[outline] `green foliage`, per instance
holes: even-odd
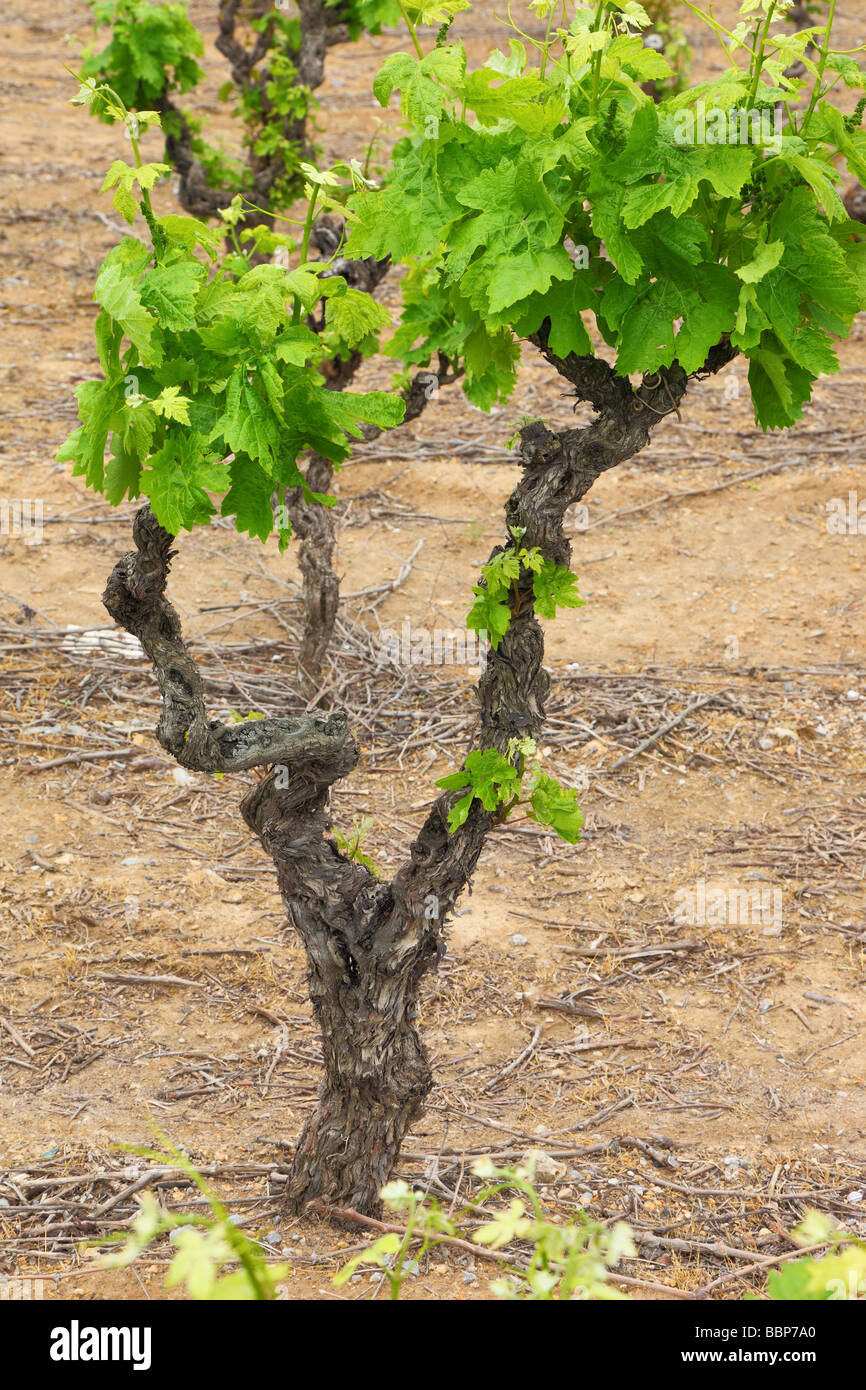
[[[382,1271],[389,1284],[390,1298],[395,1301],[399,1299],[403,1283],[410,1274],[417,1271],[420,1261],[431,1247],[442,1242],[443,1238],[456,1236],[457,1229],[453,1221],[443,1213],[440,1204],[427,1194],[411,1190],[401,1179],[387,1183],[380,1194],[385,1205],[405,1220],[404,1232],[387,1232],[365,1250],[348,1261],[332,1279],[337,1288],[345,1285],[360,1268],[374,1268]],[[411,1254],[413,1244],[419,1247]]]
[[[452,362],[461,364],[465,370],[464,393],[474,405],[489,411],[499,398],[502,380],[510,381],[516,372],[520,351],[514,335],[508,327],[492,332],[462,296],[442,283],[439,272],[442,257],[438,252],[412,263],[402,283],[403,307],[400,325],[386,346],[390,354],[408,365],[429,365],[433,346]],[[380,196],[387,198],[387,188]]]
[[[607,1272],[623,1259],[636,1254],[629,1227],[622,1221],[609,1228],[584,1218],[563,1226],[549,1221],[533,1184],[536,1156],[531,1150],[521,1166],[498,1168],[488,1158],[475,1161],[472,1172],[491,1182],[479,1199],[479,1204],[489,1201],[492,1196],[509,1189],[522,1193],[473,1234],[472,1241],[496,1251],[515,1242],[528,1243],[532,1249],[526,1266],[513,1269],[490,1285],[496,1296],[510,1301],[595,1300],[622,1300],[626,1296],[609,1286]]]
[[[325,306],[325,339],[331,356],[347,358],[354,352],[359,351],[366,357],[378,351],[380,331],[390,323],[390,315],[385,307],[360,290],[350,286],[344,294],[329,298]]]
[[[768,1273],[767,1296],[771,1301],[825,1301],[860,1300],[866,1297],[866,1241],[858,1240],[839,1229],[825,1213],[812,1210],[792,1233],[796,1242],[803,1247],[826,1243],[828,1248],[825,1254],[804,1256]]]
[[[462,769],[437,781],[436,785],[448,791],[463,793],[449,812],[449,829],[453,834],[466,820],[474,800],[479,800],[486,811],[493,813],[498,824],[505,822],[515,807],[524,805],[526,817],[548,827],[568,843],[577,843],[584,820],[577,803],[576,789],[564,787],[555,779],[542,772],[535,740],[527,739],[511,739],[505,757],[495,749],[475,750],[468,755]]]
[[[514,616],[519,611],[526,597],[520,580],[527,572],[532,574],[532,593],[535,612],[541,617],[554,618],[558,607],[577,607],[585,606],[577,591],[577,577],[566,567],[557,565],[543,557],[539,548],[524,549],[519,543],[523,536],[515,531],[515,544],[504,549],[482,568],[483,585],[472,586],[476,598],[467,616],[467,628],[488,634],[492,648],[496,651]]]
[[[373,826],[374,822],[372,818],[366,817],[354,823],[348,835],[344,835],[335,829],[333,833],[335,841],[339,849],[347,858],[364,866],[372,873],[375,878],[380,878],[379,873],[373,861],[363,851],[361,847],[363,843]]]
[[[142,164],[134,136],[135,168],[116,161],[104,187],[115,186],[115,203],[130,223],[139,208],[150,228],[151,245],[130,235],[109,251],[97,275],[94,297],[100,308],[95,330],[103,377],[77,388],[80,424],[63,446],[57,459],[74,462],[73,472],[115,505],[125,498],[147,497],[159,522],[172,533],[208,522],[218,509],[241,530],[265,541],[277,526],[282,546],[288,541],[287,523],[276,524],[272,495],[300,486],[312,500],[298,462],[305,451],[314,450],[340,465],[365,421],[387,428],[401,421],[405,405],[399,397],[383,392],[330,392],[318,367],[351,340],[367,348],[381,318],[379,308],[339,276],[324,276],[325,262],[304,263],[317,190],[312,185],[300,266],[289,272],[274,264],[252,266],[238,239],[231,255],[222,253],[211,229],[194,219],[172,215],[156,219],[147,192],[163,167]],[[301,319],[322,299],[348,308],[328,318],[325,333],[318,335]],[[82,89],[93,103],[119,102],[118,96],[91,82]]]
[[[411,1190],[405,1182],[391,1182],[380,1192],[385,1206],[404,1223],[402,1230],[387,1233],[346,1264],[333,1279],[339,1288],[363,1268],[381,1269],[388,1281],[392,1300],[399,1299],[404,1282],[431,1248],[457,1238],[496,1251],[515,1245],[527,1253],[520,1263],[503,1258],[503,1274],[488,1286],[497,1297],[511,1301],[592,1300],[624,1299],[623,1295],[609,1285],[609,1270],[635,1253],[629,1229],[622,1221],[609,1229],[584,1217],[563,1226],[549,1221],[533,1184],[537,1155],[530,1150],[521,1166],[496,1167],[488,1158],[473,1163],[472,1172],[485,1181],[483,1189],[456,1217],[445,1214],[437,1200],[426,1193]],[[503,1194],[512,1194],[507,1205],[490,1216],[485,1208]],[[486,1218],[479,1227],[476,1223],[483,1207]]]
[[[436,785],[446,790],[460,791],[463,795],[449,813],[449,829],[453,832],[466,820],[473,800],[478,799],[486,811],[499,813],[502,807],[502,820],[518,801],[521,785],[521,776],[517,769],[495,749],[470,751],[462,770],[437,781]]]
[[[191,152],[204,169],[208,185],[225,193],[227,202],[238,189],[250,189],[251,174],[242,157],[205,138],[206,119],[174,102],[197,86],[205,74],[196,59],[204,55],[204,38],[189,19],[186,3],[161,3],[157,0],[90,0],[96,33],[109,28],[110,41],[100,50],[95,41],[84,53],[82,75],[114,89],[130,112],[160,106],[165,135],[176,139],[189,134]],[[316,103],[311,89],[299,80],[298,59],[301,47],[300,19],[272,7],[258,18],[248,18],[250,41],[266,31],[271,43],[242,83],[227,79],[217,93],[241,128],[240,146],[250,164],[271,166],[277,171],[269,185],[268,201],[270,209],[285,210],[303,193],[305,179],[302,161],[314,149],[308,128]],[[353,40],[365,32],[379,33],[383,25],[399,25],[401,14],[398,0],[327,0],[328,8],[336,10],[332,20],[346,25]],[[104,121],[116,119],[109,110],[96,105],[91,109]],[[237,22],[245,23],[242,9]]]
[[[654,84],[658,93],[669,95],[675,95],[686,87],[692,64],[692,53],[683,27],[673,13],[674,5],[673,0],[645,0],[644,8],[651,23],[651,32],[662,39],[664,46],[663,53],[671,71]]]
[[[250,181],[241,159],[204,139],[205,120],[175,106],[173,99],[194,89],[205,75],[195,58],[204,55],[203,38],[188,17],[186,3],[160,4],[145,0],[91,0],[96,32],[106,27],[112,32],[108,44],[98,52],[94,43],[84,54],[82,74],[112,88],[131,112],[166,103],[162,124],[167,136],[178,138],[185,124],[191,135],[191,153],[202,163],[210,187],[224,190],[228,197]],[[220,100],[232,103],[232,114],[242,127],[241,146],[257,159],[276,163],[279,171],[270,188],[271,207],[286,208],[301,194],[304,180],[300,168],[302,152],[296,129],[303,129],[314,104],[310,89],[298,81],[297,56],[300,44],[299,20],[274,11],[251,23],[254,31],[268,28],[273,38],[263,67],[254,67],[248,79],[239,86],[230,78],[219,90]],[[114,120],[110,110],[97,104],[92,109],[102,120]]]
[[[156,1241],[167,1235],[176,1252],[169,1265],[164,1282],[166,1290],[183,1286],[192,1300],[270,1301],[277,1297],[277,1284],[288,1274],[288,1264],[269,1264],[260,1245],[243,1234],[235,1225],[227,1208],[183,1153],[167,1145],[160,1134],[163,1150],[153,1151],[133,1146],[120,1146],[126,1151],[162,1165],[167,1164],[186,1173],[207,1200],[211,1215],[167,1212],[147,1190],[138,1196],[139,1210],[128,1230],[87,1244],[110,1245],[122,1242],[121,1249],[102,1256],[101,1267],[118,1269],[130,1266]]]
[[[383,26],[394,27],[401,23],[401,14],[398,0],[327,0],[328,6],[337,10],[341,19],[348,27],[350,38],[354,41],[365,31],[374,35],[380,33]]]
[[[295,137],[295,130],[304,128],[315,104],[310,89],[298,81],[298,69],[295,62],[300,46],[300,30],[297,18],[272,14],[254,24],[255,29],[271,23],[278,37],[267,56],[267,74],[261,81],[248,83],[238,88],[228,82],[220,92],[223,99],[234,98],[233,116],[241,122],[244,130],[243,143],[257,159],[276,160],[282,171],[271,187],[270,202],[275,208],[288,208],[304,187],[301,166],[302,149]]]
[[[147,164],[137,168],[128,165],[123,161],[118,160],[113,162],[107,173],[100,192],[105,193],[114,187],[113,206],[122,215],[129,225],[133,224],[139,205],[133,191],[136,184],[142,189],[151,190],[160,178],[168,174],[170,170],[168,165],[160,163]]]
[[[95,79],[113,89],[127,108],[134,111],[151,109],[168,91],[186,93],[200,82],[204,74],[196,59],[204,53],[203,39],[188,17],[186,4],[180,3],[152,4],[149,0],[90,0],[96,29],[111,28],[111,37],[105,48],[96,53],[94,44],[86,51],[81,68],[83,77]],[[92,110],[104,121],[114,117],[98,103]]]
[[[466,395],[484,409],[513,390],[520,339],[548,324],[551,349],[560,355],[593,353],[592,326],[615,352],[617,372],[653,374],[679,361],[687,373],[701,373],[715,344],[728,338],[747,359],[756,420],[767,430],[798,420],[818,376],[838,370],[836,345],[866,302],[866,262],[858,226],[848,218],[838,193],[841,163],[858,179],[866,168],[866,134],[837,111],[830,94],[839,81],[862,90],[865,76],[856,57],[835,51],[826,25],[792,35],[782,24],[784,5],[745,2],[745,19],[731,32],[690,3],[717,35],[729,65],[718,77],[652,101],[640,83],[669,81],[673,72],[665,57],[641,44],[650,19],[640,5],[603,0],[592,8],[570,7],[567,29],[558,6],[536,5],[552,24],[536,67],[520,37],[473,70],[459,41],[387,58],[374,87],[383,106],[397,93],[407,133],[394,147],[392,174],[383,188],[358,190],[349,203],[354,219],[346,253],[409,260],[413,266],[403,283],[404,316],[390,348],[405,361],[426,365],[437,350],[464,366]],[[477,615],[499,639],[496,609]],[[803,80],[785,75],[795,60],[806,66]]]
[[[499,551],[482,569],[482,583],[472,587],[475,598],[466,620],[468,627],[488,637],[491,647],[496,651],[515,617],[527,602],[531,602],[534,611],[539,617],[554,618],[558,608],[584,606],[578,593],[576,576],[568,569],[546,558],[538,547],[527,548],[522,545],[523,529],[511,527],[513,543]],[[450,813],[449,824],[452,831],[466,820],[472,800],[477,796],[489,811],[508,802],[508,795],[499,788],[507,786],[506,761],[491,752],[471,755],[466,765],[467,777],[461,782],[453,779],[438,784],[454,789],[470,787]],[[530,799],[530,815],[542,823],[551,825],[559,835],[573,843],[578,838],[582,818],[573,800],[573,792],[564,790],[550,778],[536,779]],[[531,576],[531,589],[528,593],[527,579]],[[470,763],[473,757],[479,759],[477,766]]]

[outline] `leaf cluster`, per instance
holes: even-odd
[[[147,193],[165,169],[160,165],[129,165],[115,160],[103,186],[114,189],[114,204],[130,223],[139,207],[149,222],[152,244],[128,235],[108,253],[97,274],[94,297],[100,308],[94,331],[103,375],[77,388],[80,424],[60,450],[57,459],[74,463],[73,472],[116,505],[125,498],[147,497],[158,521],[172,533],[206,523],[217,513],[232,518],[238,530],[265,540],[278,528],[281,546],[289,539],[286,525],[277,526],[273,498],[299,486],[312,501],[331,501],[308,490],[298,460],[311,449],[340,465],[367,422],[386,429],[401,422],[404,400],[389,392],[329,392],[319,367],[336,353],[368,347],[383,319],[382,308],[321,262],[304,262],[291,271],[274,264],[251,265],[250,252],[278,234],[246,228],[231,254],[221,250],[219,233],[194,218],[172,214],[156,218]],[[305,322],[323,299],[327,304],[324,329],[318,334]]]
[[[502,1275],[489,1285],[495,1296],[509,1301],[606,1300],[625,1298],[609,1283],[609,1273],[622,1259],[635,1256],[630,1228],[621,1221],[609,1229],[579,1214],[577,1219],[562,1226],[548,1219],[534,1184],[537,1151],[529,1151],[520,1165],[498,1166],[486,1158],[472,1164],[473,1175],[482,1180],[482,1187],[458,1214],[445,1213],[437,1200],[428,1193],[413,1190],[404,1181],[391,1181],[380,1192],[386,1208],[405,1223],[402,1231],[390,1231],[345,1264],[332,1281],[340,1288],[362,1269],[379,1269],[388,1281],[392,1300],[398,1299],[407,1276],[418,1271],[422,1259],[434,1246],[458,1239],[504,1254]],[[489,1216],[489,1204],[507,1195],[508,1203]],[[479,1208],[486,1217],[478,1224]],[[510,1262],[506,1252],[514,1251]]]
[[[603,0],[594,10],[571,6],[571,27],[552,31],[535,66],[525,33],[474,68],[458,40],[417,55],[391,54],[376,77],[375,94],[385,107],[396,93],[407,133],[394,147],[392,176],[381,189],[360,189],[349,202],[355,216],[347,254],[391,256],[412,266],[404,282],[404,315],[391,349],[406,362],[427,363],[437,349],[465,368],[465,394],[484,409],[513,390],[520,340],[547,326],[550,352],[562,357],[593,354],[596,334],[614,351],[618,374],[654,374],[678,361],[688,375],[705,371],[712,348],[726,340],[747,358],[756,419],[765,429],[787,426],[799,418],[817,377],[838,370],[837,340],[849,334],[855,315],[866,303],[866,247],[839,197],[840,165],[866,180],[866,134],[841,113],[829,95],[838,83],[863,89],[863,70],[854,56],[835,51],[821,26],[798,34],[775,30],[773,0],[729,34],[715,26],[730,64],[719,76],[653,103],[640,84],[670,77],[669,62],[640,39],[650,19],[640,5]],[[795,60],[805,64],[804,79],[786,75]]]
[[[527,738],[511,740],[504,756],[494,748],[470,751],[461,770],[438,780],[435,784],[447,791],[454,791],[462,794],[449,811],[448,829],[452,834],[467,820],[473,801],[478,800],[486,811],[493,814],[497,823],[504,823],[516,807],[523,806],[527,818],[552,829],[561,839],[573,844],[579,840],[584,818],[578,806],[576,789],[564,786],[542,770],[535,741]]]
[[[105,1246],[120,1244],[120,1249],[104,1254],[99,1262],[103,1268],[127,1268],[157,1241],[167,1236],[175,1252],[169,1264],[164,1281],[165,1290],[182,1287],[194,1301],[270,1301],[277,1297],[277,1283],[288,1274],[288,1264],[268,1264],[261,1246],[237,1228],[227,1208],[183,1152],[172,1147],[159,1135],[163,1149],[154,1151],[134,1146],[123,1146],[126,1151],[153,1162],[171,1165],[186,1173],[205,1198],[211,1214],[191,1214],[166,1211],[149,1191],[138,1195],[139,1210],[126,1231],[88,1243]]]
[[[86,51],[81,66],[82,75],[108,85],[115,91],[129,110],[152,109],[168,91],[185,93],[193,89],[205,75],[197,60],[204,55],[204,44],[201,35],[189,19],[186,5],[181,3],[152,4],[149,0],[90,0],[96,32],[106,27],[112,31],[108,42],[98,53],[94,42]],[[97,107],[93,112],[110,123],[114,119],[108,109]]]
[[[515,543],[501,550],[481,571],[483,583],[473,587],[475,600],[467,616],[467,628],[488,634],[492,649],[496,650],[526,598],[525,583],[527,575],[531,578],[531,594],[535,612],[538,616],[553,619],[559,607],[580,607],[585,605],[577,590],[577,577],[565,566],[558,565],[543,556],[539,548],[521,547],[519,535]]]

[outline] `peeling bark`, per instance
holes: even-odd
[[[306,694],[311,698],[321,686],[325,657],[332,640],[339,604],[339,578],[334,567],[336,543],[335,517],[332,508],[306,502],[302,489],[289,490],[285,498],[294,531],[300,539],[299,562],[302,578],[304,621],[299,663],[301,681]],[[325,274],[343,276],[350,285],[371,294],[390,270],[390,260],[363,259],[357,262],[338,257]],[[363,359],[359,352],[346,359],[336,358],[321,365],[330,390],[343,390],[351,383]],[[318,249],[331,257],[343,241],[344,227],[340,219],[324,215],[317,220],[313,236]],[[335,471],[333,463],[319,454],[312,454],[306,469],[307,485],[314,493],[330,494]],[[311,325],[315,331],[324,325],[314,321]]]
[[[304,619],[299,663],[302,682],[311,697],[321,684],[324,661],[332,639],[339,605],[339,578],[334,567],[334,554],[336,547],[335,519],[331,508],[315,503],[306,503],[301,489],[294,489],[287,501],[294,531],[300,539],[299,564],[301,570]],[[315,454],[306,467],[307,486],[321,494],[329,494],[335,470],[331,461]]]
[[[310,1199],[344,1200],[365,1213],[379,1209],[379,1190],[390,1175],[406,1132],[419,1113],[433,1080],[429,1060],[415,1025],[418,984],[427,962],[415,952],[383,949],[381,923],[390,906],[390,889],[378,883],[366,868],[346,860],[327,838],[326,794],[334,777],[345,775],[358,756],[353,746],[340,761],[294,769],[290,790],[278,791],[279,772],[275,772],[243,799],[243,816],[273,858],[286,909],[306,948],[310,996],[322,1039],[325,1071],[318,1105],[306,1123],[296,1149],[286,1200],[293,1210],[301,1210]]]
[[[182,767],[207,772],[238,772],[273,763],[289,763],[308,756],[333,757],[342,751],[346,738],[345,715],[255,719],[228,725],[207,718],[202,681],[197,666],[183,640],[179,615],[164,595],[172,559],[174,538],[160,526],[147,505],[136,514],[133,526],[134,551],[127,552],[113,568],[103,595],[103,603],[116,622],[140,641],[155,670],[164,708],[156,732],[160,744]]]
[[[302,686],[310,699],[321,687],[325,659],[332,640],[339,606],[339,578],[335,570],[336,530],[334,509],[306,502],[301,489],[291,489],[285,499],[294,531],[300,539],[299,564],[301,569],[304,618],[299,664]],[[403,424],[408,423],[420,417],[428,402],[441,386],[455,382],[462,373],[450,371],[448,362],[442,358],[438,372],[419,371],[403,394],[406,406]],[[330,494],[335,471],[334,464],[315,453],[307,463],[306,476],[309,489],[320,494]],[[350,382],[361,359],[357,354],[357,361],[337,361],[328,365],[333,369],[328,378],[329,389],[341,390]],[[363,426],[364,436],[369,442],[381,432],[376,426]],[[380,278],[388,267],[379,262]],[[362,266],[367,263],[347,262],[348,266]]]
[[[241,802],[244,819],[273,859],[286,911],[306,950],[311,1001],[322,1037],[325,1066],[319,1101],[297,1144],[287,1195],[288,1207],[300,1212],[311,1199],[376,1215],[380,1189],[394,1168],[404,1137],[419,1114],[432,1083],[429,1059],[415,1026],[420,984],[444,953],[444,926],[472,875],[494,819],[476,800],[456,834],[448,833],[447,816],[457,792],[437,798],[395,878],[386,884],[341,853],[330,834],[329,788],[354,769],[360,753],[343,712],[294,720],[249,721],[229,729],[206,719],[200,678],[181,636],[179,620],[164,595],[173,541],[144,507],[133,527],[136,549],[117,562],[105,593],[106,606],[120,624],[140,638],[155,667],[164,702],[158,738],[183,765],[207,770],[265,766],[270,769]],[[522,542],[558,564],[568,564],[571,549],[562,529],[565,514],[603,472],[643,449],[661,418],[677,409],[691,380],[676,363],[634,389],[599,358],[558,357],[549,350],[546,324],[532,340],[553,366],[599,414],[589,425],[556,433],[540,422],[528,423],[519,434],[523,473],[506,506],[506,522],[526,528]],[[480,720],[473,747],[506,751],[510,738],[540,735],[550,680],[543,666],[543,632],[534,612],[531,576],[521,583],[520,606],[478,684]],[[697,376],[716,371],[737,354],[723,340]]]

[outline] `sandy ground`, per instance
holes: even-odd
[[[866,533],[828,531],[832,499],[863,501],[864,322],[842,350],[842,374],[820,386],[802,424],[781,438],[755,431],[742,364],[697,389],[640,460],[600,480],[573,548],[586,608],[547,626],[552,689],[548,764],[582,787],[587,833],[573,850],[523,825],[493,837],[450,932],[448,957],[425,989],[422,1024],[436,1061],[438,1087],[402,1158],[400,1172],[458,1207],[471,1191],[467,1159],[488,1150],[514,1158],[539,1145],[560,1164],[540,1189],[557,1220],[584,1206],[597,1219],[629,1218],[643,1244],[626,1277],[692,1292],[723,1276],[715,1297],[742,1296],[737,1269],[791,1250],[786,1232],[813,1205],[860,1232],[866,1157],[866,1093],[862,1052],[866,976],[863,581]],[[47,1296],[159,1298],[165,1251],[124,1276],[95,1270],[79,1244],[128,1220],[132,1201],[99,1215],[129,1160],[112,1146],[150,1142],[150,1121],[208,1168],[251,1232],[278,1234],[291,1263],[288,1297],[338,1297],[328,1278],[358,1236],[278,1217],[281,1170],[316,1090],[318,1045],[305,995],[303,954],[284,924],[269,866],[236,815],[242,786],[201,776],[181,781],[151,736],[158,699],[146,664],[104,648],[88,652],[65,629],[106,627],[99,596],[114,559],[127,545],[130,509],[111,510],[51,460],[75,419],[72,386],[94,373],[92,279],[120,229],[98,186],[120,138],[70,106],[64,65],[88,31],[85,5],[38,1],[3,12],[3,144],[0,267],[1,494],[44,500],[43,542],[0,536],[0,940],[0,1151],[5,1157],[0,1274],[40,1273]],[[337,826],[370,816],[369,854],[385,872],[397,867],[438,778],[458,763],[471,721],[471,674],[463,668],[412,668],[400,679],[368,663],[379,628],[459,629],[476,572],[500,534],[501,505],[517,477],[504,445],[522,413],[574,419],[552,372],[528,352],[515,400],[488,417],[446,394],[417,424],[361,451],[340,476],[339,567],[347,602],[331,677],[360,729],[365,755],[359,773],[334,793]],[[295,692],[296,560],[218,527],[182,541],[171,591],[207,673],[215,710],[278,709]],[[368,91],[378,61],[404,44],[391,35],[331,54],[321,116],[326,156],[351,154],[382,118]],[[488,1267],[460,1253],[436,1253],[407,1288],[410,1297],[487,1298]],[[204,109],[222,124],[211,5],[190,6],[210,42]],[[700,885],[723,894],[717,919],[682,922],[677,910]],[[464,25],[475,51],[502,40],[488,4]],[[644,752],[613,766],[678,714],[683,720]],[[166,1179],[162,1199],[187,1210],[190,1193]],[[395,580],[411,559],[405,578],[374,609],[376,586]],[[347,1296],[384,1295],[364,1277]],[[182,977],[188,984],[148,985],[146,975]],[[366,376],[386,384],[391,368],[375,362]],[[740,914],[736,894],[764,892],[757,898]]]

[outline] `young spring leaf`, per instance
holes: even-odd
[[[531,816],[539,823],[551,827],[560,838],[572,844],[579,840],[584,818],[577,804],[577,792],[571,788],[566,788],[553,778],[544,774],[536,774],[530,793]]]

